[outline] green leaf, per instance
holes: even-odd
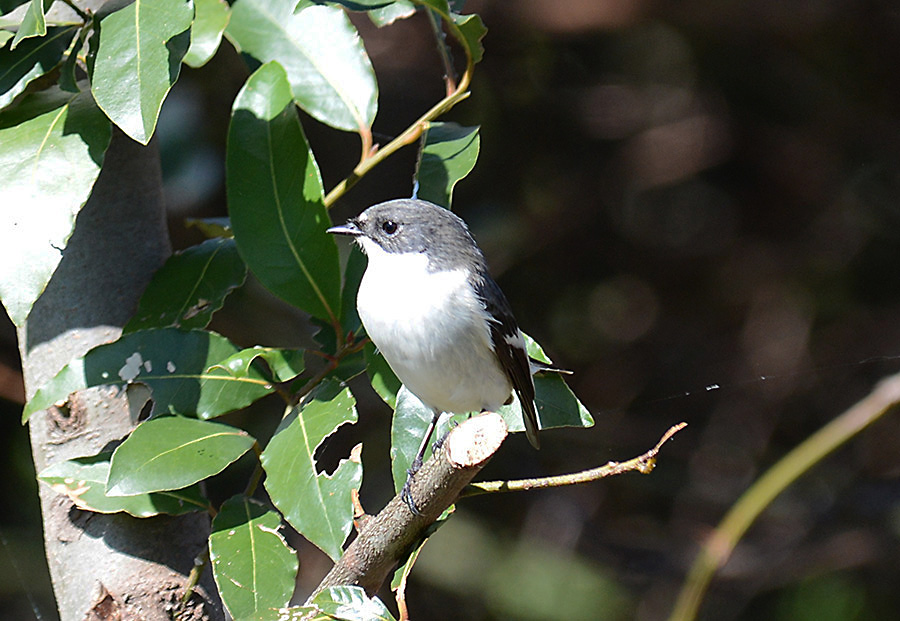
[[[479,127],[464,127],[454,123],[429,122],[423,134],[415,178],[418,184],[417,197],[447,208],[451,206],[453,187],[474,169],[480,146]]]
[[[377,87],[374,71],[357,32],[342,9],[335,7],[301,2],[296,13],[295,3],[282,0],[237,0],[232,7],[232,17],[225,33],[239,49],[263,63],[276,60],[286,69],[295,102],[314,118],[335,128],[350,131],[363,131],[371,127],[377,111]]]
[[[367,258],[357,244],[352,244],[344,272],[344,280],[341,301],[341,325],[345,334],[351,332],[357,333],[360,329],[361,325],[356,306],[356,300],[359,286],[367,266]]]
[[[371,10],[367,13],[369,17],[376,26],[381,27],[392,24],[399,19],[405,19],[415,14],[416,8],[414,4],[407,0],[398,0],[382,8]]]
[[[155,274],[141,298],[136,314],[124,328],[125,333],[152,328],[175,327],[186,329],[206,327],[215,312],[223,306],[225,298],[236,288],[242,285],[246,277],[247,268],[238,254],[234,239],[210,239],[200,244],[175,253],[166,262]]]
[[[161,514],[177,515],[200,510],[209,511],[209,501],[204,498],[196,485],[184,489],[123,497],[112,497],[105,494],[112,452],[105,452],[94,456],[78,458],[56,463],[48,467],[38,475],[38,479],[49,484],[54,491],[66,495],[80,509],[101,513],[125,512],[135,517],[145,518]]]
[[[190,0],[137,0],[107,15],[100,20],[99,41],[91,77],[92,89],[97,102],[111,120],[129,136],[142,144],[147,144],[153,134],[162,104],[169,90],[178,77],[182,60],[188,48],[190,35],[188,31],[193,17],[193,6]]]
[[[357,445],[352,451],[349,459],[342,460],[332,475],[318,472],[314,456],[316,450],[340,425],[357,421],[354,399],[347,388],[340,390],[337,383],[329,381],[320,385],[311,400],[294,410],[282,421],[261,457],[266,476],[264,485],[273,503],[297,531],[336,561],[342,553],[342,545],[351,529],[353,514],[350,490],[359,488],[362,478],[362,469],[359,456],[361,445]]]
[[[243,407],[271,392],[273,388],[265,377],[251,367],[246,377],[235,377],[225,370],[210,368],[235,354],[239,350],[225,338],[215,333],[197,330],[189,332],[169,328],[141,331],[125,335],[115,342],[94,348],[83,357],[71,362],[37,392],[26,405],[23,415],[23,423],[33,413],[65,401],[69,394],[92,386],[109,385],[123,387],[133,382],[143,383],[151,389],[155,411],[197,415],[203,418],[211,418]]]
[[[402,385],[382,355],[376,351],[374,344],[369,342],[364,349],[366,364],[366,370],[371,384],[376,393],[392,408],[396,408],[397,395]]]
[[[0,114],[0,180],[0,268],[0,297],[12,321],[18,326],[23,325],[35,301],[43,291],[56,268],[73,229],[76,216],[87,200],[99,172],[110,136],[109,124],[88,93],[75,95],[53,88],[30,96]]]
[[[127,439],[115,449],[110,465],[106,493],[110,496],[130,496],[166,490],[176,490],[193,484],[219,473],[253,447],[255,440],[244,431],[224,424],[176,416],[166,416],[145,421],[138,425]]]
[[[234,619],[245,619],[271,608],[279,608],[287,604],[293,592],[298,566],[296,553],[290,548],[278,530],[281,524],[280,516],[252,499],[239,495],[225,502],[213,521],[209,540],[210,558],[214,577],[224,604]]]
[[[337,323],[340,306],[340,271],[337,247],[332,235],[325,233],[330,223],[323,201],[322,181],[316,162],[308,146],[291,100],[290,88],[283,67],[273,62],[262,66],[251,76],[236,98],[228,137],[226,178],[230,218],[238,248],[247,264],[262,284],[284,300],[331,324]]]
[[[421,443],[428,425],[431,421],[433,416],[433,410],[424,404],[404,386],[400,387],[396,397],[396,405],[391,428],[391,447],[392,475],[396,492],[401,489],[407,478],[407,472],[414,458]],[[426,461],[431,456],[432,448],[431,443],[426,449],[424,457]],[[442,435],[442,430],[438,427],[432,437],[432,442]],[[445,426],[450,416],[442,415],[440,423]]]
[[[231,12],[229,5],[223,0],[194,0],[195,10],[195,15],[191,30],[191,37],[190,46],[184,58],[184,63],[194,68],[202,67],[216,52],[220,44],[222,36],[230,18]]]
[[[481,41],[487,32],[487,30],[480,16],[476,14],[462,15],[451,13],[451,18],[461,34],[466,47],[473,63],[477,63],[482,60],[484,51]]]
[[[542,429],[562,427],[591,427],[594,422],[591,414],[568,387],[559,373],[538,373],[533,377],[536,394],[535,400]],[[520,404],[516,398],[512,404],[499,408],[499,412],[506,422],[510,432],[524,431]],[[551,362],[542,349],[530,336],[524,335],[527,350],[530,357],[549,364]]]
[[[15,49],[20,42],[25,38],[44,36],[47,32],[45,20],[45,14],[54,0],[31,0],[20,24],[16,35],[11,45],[11,49]]]
[[[239,351],[225,360],[211,367],[211,369],[223,369],[231,376],[242,378],[249,377],[255,374],[251,363],[258,358],[264,359],[273,375],[274,381],[282,382],[290,380],[302,373],[304,369],[304,350],[289,350],[255,346],[255,347]]]
[[[345,621],[395,621],[385,604],[376,597],[370,598],[362,587],[355,586],[339,586],[326,589],[317,594],[309,603],[328,616]]]
[[[4,46],[9,40],[15,36],[15,33],[5,30],[0,30],[0,47]]]
[[[6,48],[0,49],[0,108],[4,108],[12,102],[16,96],[23,92],[28,84],[39,77],[46,74],[60,63],[64,53],[68,48],[77,31],[75,27],[50,28],[46,36],[36,39],[26,40],[14,50]]]

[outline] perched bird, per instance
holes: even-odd
[[[496,410],[502,405],[511,403],[514,390],[522,407],[526,437],[537,449],[539,424],[534,400],[535,391],[525,343],[504,294],[488,272],[485,259],[463,220],[447,209],[419,199],[398,199],[374,205],[343,225],[327,229],[329,233],[353,236],[369,259],[358,293],[357,310],[367,333],[399,379],[420,401],[433,410],[433,418],[407,476],[403,494],[412,512],[417,512],[408,490],[413,475],[420,468],[427,444],[441,414]]]

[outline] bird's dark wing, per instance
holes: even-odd
[[[490,276],[485,274],[474,281],[475,289],[492,319],[489,323],[494,350],[503,369],[509,378],[518,397],[521,406],[526,436],[534,448],[539,448],[539,441],[538,437],[539,425],[537,413],[534,401],[535,393],[528,356],[525,347],[525,343],[515,320],[508,302],[498,285]]]

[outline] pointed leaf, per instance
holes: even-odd
[[[561,427],[590,427],[595,423],[591,414],[568,387],[562,377],[557,373],[538,373],[534,377],[536,395],[535,400],[542,429]],[[516,398],[512,404],[499,408],[499,412],[507,424],[509,431],[514,432],[524,431],[521,408]],[[540,346],[529,335],[524,335],[529,356],[546,363],[551,362]]]
[[[287,77],[282,67],[275,62],[261,66],[249,79],[237,97],[233,109],[227,148],[227,187],[230,218],[238,248],[247,264],[259,280],[276,295],[317,317],[332,324],[337,323],[340,310],[340,270],[336,242],[324,231],[331,224],[324,207],[321,175],[307,143],[292,103]]]
[[[297,531],[335,560],[342,554],[342,545],[351,529],[353,513],[350,492],[359,488],[363,476],[359,455],[361,444],[354,448],[349,459],[341,461],[332,475],[318,472],[314,456],[316,450],[340,425],[357,421],[355,402],[348,389],[340,390],[336,382],[326,382],[320,386],[312,400],[295,409],[282,421],[262,455],[261,460],[266,473],[265,486],[273,503]]]
[[[209,540],[210,556],[214,577],[224,604],[234,619],[245,619],[269,609],[286,606],[293,592],[298,566],[296,553],[290,548],[278,530],[281,524],[280,516],[252,499],[238,495],[226,501],[213,521]]]
[[[222,36],[230,18],[231,11],[229,5],[223,0],[194,0],[195,10],[195,16],[191,29],[191,39],[188,51],[184,58],[185,64],[195,68],[203,66],[216,52],[220,44]]]
[[[281,0],[237,0],[232,7],[232,17],[225,32],[239,49],[264,63],[275,59],[286,69],[294,99],[298,105],[316,119],[335,128],[350,131],[368,130],[373,123],[377,108],[377,88],[374,71],[356,30],[341,8],[303,2],[294,10],[295,3]]]
[[[252,365],[253,361],[260,357],[266,362],[273,376],[274,381],[282,382],[290,380],[302,373],[304,369],[304,350],[298,350],[280,349],[257,346],[239,351],[225,360],[211,367],[211,370],[218,369],[225,370],[230,376],[243,378],[252,376],[254,372]]]
[[[46,36],[36,39],[26,40],[14,50],[5,47],[0,50],[0,108],[6,107],[20,94],[24,91],[27,85],[39,77],[46,74],[60,63],[64,53],[69,46],[77,31],[76,27],[50,28]]]
[[[198,486],[192,486],[184,489],[123,497],[112,497],[105,494],[112,452],[105,452],[94,456],[78,458],[57,463],[48,467],[38,475],[38,479],[48,483],[56,492],[66,495],[80,509],[101,513],[125,512],[135,517],[150,517],[161,514],[177,515],[200,510],[205,511],[209,510],[209,501],[202,496]]]
[[[186,487],[219,473],[251,448],[255,440],[244,431],[224,424],[176,416],[166,416],[143,421],[114,452],[110,465],[106,492],[107,496],[130,496]]]
[[[344,621],[395,621],[387,607],[376,597],[370,598],[362,587],[355,586],[339,586],[326,589],[317,594],[309,603],[330,617]]]
[[[193,6],[190,0],[136,0],[130,4],[107,15],[100,20],[99,41],[91,78],[93,92],[98,104],[112,121],[128,135],[142,144],[147,144],[152,136],[163,101],[179,74],[181,62],[188,48],[190,35],[188,31],[193,17]]]
[[[478,156],[480,146],[479,127],[464,127],[454,123],[430,122],[424,131],[415,178],[418,185],[417,197],[450,209],[453,189],[457,182],[470,173],[474,167]]]
[[[110,135],[109,123],[94,103],[89,93],[75,95],[53,88],[25,98],[20,103],[0,113],[0,174],[0,238],[0,297],[12,321],[18,326],[22,326],[35,301],[43,291],[56,268],[73,229],[76,216],[87,200],[99,172]]]
[[[11,49],[14,49],[23,39],[33,37],[44,36],[47,32],[45,20],[45,14],[54,0],[31,0],[20,24],[16,35],[11,45]]]
[[[166,262],[155,274],[141,298],[136,314],[124,328],[125,333],[152,328],[177,327],[186,329],[203,328],[209,323],[213,314],[223,306],[225,298],[236,288],[242,285],[246,277],[247,269],[239,255],[233,239],[210,239],[200,244],[175,253]]]
[[[203,418],[211,418],[245,406],[271,392],[273,388],[264,376],[251,367],[246,377],[235,377],[223,369],[209,369],[236,353],[238,349],[222,336],[206,331],[182,331],[170,328],[141,331],[122,336],[118,341],[97,347],[65,366],[57,375],[41,388],[26,405],[23,415],[23,422],[33,413],[65,401],[69,394],[92,386],[109,385],[124,387],[133,382],[143,383],[151,389],[155,411],[197,415]]]

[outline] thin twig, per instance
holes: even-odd
[[[73,0],[63,0],[64,4],[68,6],[82,19],[86,22],[90,21],[91,17],[90,13],[84,10],[77,6]]]
[[[447,96],[451,95],[456,89],[456,75],[450,51],[446,41],[446,36],[441,27],[441,21],[436,17],[437,13],[430,9],[426,8],[425,12],[434,33],[438,50],[444,70],[444,79]]]
[[[778,495],[801,476],[900,402],[900,373],[881,381],[869,395],[823,427],[786,455],[757,480],[737,501],[705,542],[692,567],[675,604],[670,621],[687,621],[695,619],[703,598],[715,572],[727,562],[738,542],[756,519]]]
[[[507,481],[495,481],[471,483],[460,493],[460,498],[490,493],[497,493],[529,490],[578,484],[589,482],[635,470],[643,474],[649,474],[655,466],[656,457],[661,447],[679,431],[688,425],[684,421],[667,430],[655,447],[643,454],[625,462],[610,462],[603,466],[575,473],[555,476]]]

